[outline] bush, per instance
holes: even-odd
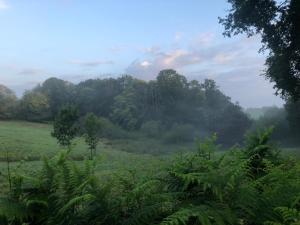
[[[152,121],[148,121],[141,126],[141,131],[149,137],[155,138],[156,137],[160,136],[162,130],[162,126],[160,122],[158,121],[150,120]]]
[[[193,126],[188,124],[181,124],[183,125],[174,124],[170,131],[166,132],[163,138],[163,141],[166,143],[175,143],[190,142],[194,140],[195,134],[195,130]]]
[[[115,139],[128,138],[129,136],[128,132],[127,132],[120,127],[114,124],[109,120],[105,118],[101,117],[99,118],[100,122],[100,125],[102,129],[101,128],[100,136],[106,138],[111,139]]]

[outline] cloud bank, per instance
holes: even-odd
[[[102,65],[114,64],[115,63],[111,60],[103,60],[87,61],[77,60],[73,60],[68,63],[78,65],[82,66],[87,67],[96,67]]]
[[[161,47],[155,46],[145,48],[144,55],[140,58],[133,61],[126,69],[126,73],[131,74],[139,78],[147,80],[155,79],[160,70],[172,68],[185,75],[190,79],[203,80],[207,78],[214,79],[220,87],[227,95],[231,96],[233,101],[239,102],[245,107],[252,107],[262,105],[282,105],[283,101],[280,98],[273,95],[274,91],[271,84],[262,76],[264,69],[265,56],[257,53],[260,47],[260,39],[256,36],[249,39],[245,38],[232,40],[218,41],[213,33],[203,33],[179,46],[172,47],[163,51]],[[179,35],[175,34],[175,39]]]

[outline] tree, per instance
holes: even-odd
[[[75,97],[76,103],[79,107],[82,115],[84,115],[89,112],[94,112],[97,116],[108,117],[111,112],[111,108],[114,102],[114,98],[122,92],[121,82],[121,78],[116,79],[112,78],[108,78],[106,79],[90,79],[79,83],[76,87],[76,95]]]
[[[99,135],[99,133],[101,129],[101,122],[99,118],[93,113],[89,113],[85,116],[84,121],[84,128],[85,132],[84,137],[85,137],[85,141],[88,145],[90,150],[90,159],[92,159],[96,152],[96,148],[100,138]]]
[[[15,108],[17,100],[17,99],[13,91],[3,85],[0,85],[0,119],[7,119],[12,117],[13,116],[13,112]]]
[[[51,113],[51,117],[54,118],[55,116],[64,105],[73,103],[73,97],[72,99],[74,86],[72,83],[56,78],[49,78],[40,86],[38,86],[33,90],[42,93],[47,96]]]
[[[62,146],[70,148],[71,144],[71,142],[75,137],[78,131],[78,127],[77,122],[79,118],[79,116],[78,109],[74,106],[72,104],[61,109],[55,118],[53,126],[53,132],[50,134],[57,139],[58,143]]]
[[[270,81],[275,82],[276,94],[279,94],[283,97],[291,97],[294,99],[300,99],[300,0],[286,0],[282,1],[270,0],[250,0],[246,1],[242,0],[228,0],[232,7],[226,17],[219,19],[220,23],[224,25],[225,29],[224,35],[229,37],[233,34],[234,35],[245,33],[249,36],[260,34],[262,38],[263,45],[261,50],[268,50],[269,54],[266,60],[267,69],[266,70],[265,75]]]
[[[188,84],[186,78],[182,75],[178,74],[175,70],[171,69],[167,69],[159,72],[159,73],[156,79],[157,85],[158,99],[163,117],[164,122],[170,125],[170,124],[178,122],[178,120],[183,114],[187,107],[186,95],[188,88]]]
[[[287,112],[287,119],[289,123],[291,131],[292,136],[299,142],[300,140],[300,125],[299,127],[300,121],[300,100],[296,102],[294,102],[290,100],[291,101],[287,101],[285,108]]]
[[[33,91],[28,91],[26,92],[25,92],[19,104],[19,117],[26,120],[31,121],[42,121],[46,120],[50,118],[49,104],[47,96],[39,92]]]
[[[127,88],[119,95],[115,97],[114,102],[110,116],[113,122],[128,130],[133,130],[137,128],[138,124],[140,118],[139,117],[137,105],[135,104],[135,100],[136,96],[135,91],[131,88]]]

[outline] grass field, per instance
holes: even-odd
[[[42,164],[42,158],[45,156],[50,157],[54,156],[61,151],[63,151],[57,143],[55,139],[51,137],[51,126],[47,124],[43,124],[18,121],[0,121],[0,190],[6,182],[3,182],[7,173],[7,164],[6,160],[8,155],[12,171],[17,170],[25,173],[33,171],[33,168],[39,168]],[[137,154],[124,151],[121,149],[122,141],[118,140],[113,143],[110,141],[104,140],[99,143],[97,150],[97,171],[102,174],[109,174],[118,172],[121,170],[126,172],[130,171],[139,175],[149,174],[154,174],[161,170],[162,166],[166,165],[163,158],[147,154]],[[71,153],[71,157],[76,160],[81,161],[89,156],[87,146],[81,138],[77,138],[73,149]]]
[[[39,168],[42,164],[42,160],[43,156],[52,157],[63,151],[56,141],[51,135],[52,126],[48,124],[33,123],[21,121],[0,121],[0,184],[4,183],[7,166],[7,156],[11,162],[10,165],[13,170],[18,170],[24,172],[34,171],[31,168]],[[99,173],[103,174],[119,172],[121,170],[135,172],[140,175],[149,174],[154,174],[161,171],[162,167],[166,166],[170,157],[160,156],[154,156],[153,153],[158,154],[164,151],[171,152],[173,148],[175,153],[180,148],[183,150],[191,149],[192,146],[180,146],[164,145],[152,139],[141,138],[122,140],[102,140],[99,144],[97,150],[98,157],[97,166]],[[81,163],[83,159],[87,158],[89,155],[88,149],[82,138],[77,138],[72,151],[70,155],[72,159]],[[300,150],[296,148],[290,148],[284,150],[292,155],[300,156]],[[148,152],[152,153],[152,155],[146,153]]]
[[[6,158],[6,151],[10,151],[10,158],[18,160],[25,157],[29,160],[35,160],[44,155],[48,156],[52,156],[59,151],[60,148],[55,139],[51,135],[52,126],[48,124],[34,123],[22,121],[0,121],[0,161]],[[164,153],[169,153],[181,151],[184,151],[188,148],[193,148],[192,144],[175,145],[169,144],[163,144],[159,140],[147,138],[135,132],[130,139],[122,139],[108,140],[104,139],[99,145],[98,152],[113,149],[127,152],[148,154],[157,155],[161,155]],[[79,158],[87,153],[87,147],[82,139],[76,139],[74,149],[72,155]]]

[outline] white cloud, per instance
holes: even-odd
[[[78,65],[82,66],[87,67],[95,67],[101,65],[115,64],[114,63],[112,60],[103,60],[87,61],[77,60],[73,60],[68,63]]]
[[[255,37],[248,39],[243,38],[234,40],[226,39],[221,42],[215,42],[213,33],[205,33],[197,37],[184,45],[189,47],[172,47],[168,50],[162,50],[162,48],[156,47],[146,48],[146,50],[141,58],[131,63],[126,70],[126,73],[131,74],[139,78],[147,80],[155,79],[160,70],[167,69],[174,69],[188,77],[190,79],[203,80],[207,78],[215,80],[225,94],[231,97],[234,101],[238,101],[243,107],[257,107],[265,105],[282,105],[283,101],[278,97],[274,95],[273,85],[262,76],[259,76],[263,73],[264,67],[265,57],[257,53],[261,44],[259,38]]]
[[[145,60],[146,61],[143,61],[140,65],[143,67],[147,67],[151,65],[151,63],[150,62]]]
[[[223,64],[229,63],[235,58],[233,54],[229,54],[219,53],[221,54],[217,54],[214,59],[216,63]]]
[[[22,69],[19,73],[21,75],[40,75],[44,73],[46,73],[42,70],[37,68],[26,68]]]
[[[141,52],[144,53],[151,55],[155,55],[160,53],[161,51],[160,47],[158,46],[152,46],[147,48],[143,48],[142,47]]]
[[[176,62],[183,58],[184,57],[189,55],[189,53],[187,51],[179,49],[180,50],[176,50],[170,53],[166,54],[162,62],[164,65],[169,66],[175,66]]]
[[[9,8],[10,7],[6,1],[4,0],[0,0],[0,10],[4,10]]]
[[[206,33],[202,33],[198,35],[193,39],[192,44],[192,45],[199,46],[207,46],[213,43],[215,36],[216,35],[212,32],[204,32]]]
[[[145,74],[150,80],[150,76],[155,77],[160,70],[168,68],[172,68],[189,73],[192,70],[196,70],[209,68],[209,69],[213,68],[215,72],[223,72],[230,69],[245,68],[254,65],[263,65],[264,61],[264,58],[257,54],[258,48],[257,41],[253,40],[249,41],[248,39],[239,39],[239,40],[213,44],[205,45],[201,44],[195,45],[195,41],[191,41],[192,43],[187,43],[186,48],[174,48],[174,47],[167,51],[163,51],[161,48],[156,46],[144,49],[144,56],[130,64],[126,71],[128,73],[144,77]],[[206,33],[200,36],[204,39],[199,42],[206,43],[211,39],[213,34],[210,33]]]

